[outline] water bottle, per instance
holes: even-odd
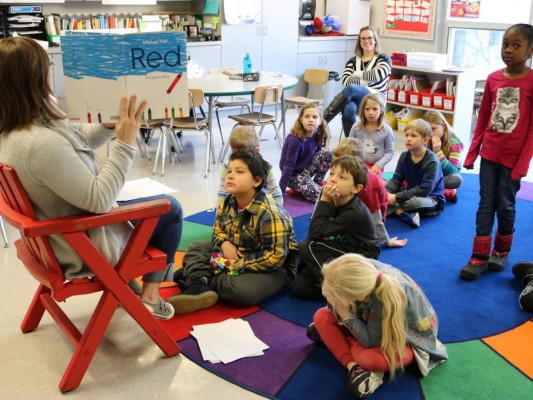
[[[250,56],[249,53],[246,53],[246,55],[243,60],[243,72],[244,74],[248,74],[252,72],[252,61]]]

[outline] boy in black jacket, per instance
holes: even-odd
[[[320,298],[322,277],[321,272],[323,264],[346,253],[358,253],[366,257],[378,259],[380,250],[371,214],[367,207],[358,197],[359,192],[363,189],[367,182],[368,173],[365,165],[356,158],[351,156],[345,156],[334,159],[326,186],[324,187],[311,219],[308,238],[300,242],[298,246],[301,257],[300,271],[293,284],[293,294],[302,298]]]

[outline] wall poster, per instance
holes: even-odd
[[[433,40],[434,34],[435,16],[437,5],[437,0],[385,0],[383,26],[381,36],[408,38],[410,39]]]
[[[459,1],[451,1],[450,12],[450,17],[459,18],[467,17],[468,18],[479,18],[479,16],[481,5],[481,0],[461,0]]]

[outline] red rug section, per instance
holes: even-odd
[[[254,306],[247,308],[236,308],[217,303],[215,306],[189,314],[181,315],[177,315],[169,320],[159,320],[163,327],[167,330],[174,340],[179,341],[189,337],[193,326],[196,325],[221,322],[230,318],[239,318],[261,310],[258,306]],[[160,293],[165,300],[169,297],[179,294],[179,288],[175,287],[161,288]]]

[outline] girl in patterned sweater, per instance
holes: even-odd
[[[421,289],[408,275],[393,267],[357,254],[346,254],[324,265],[322,270],[323,278],[322,292],[328,304],[316,312],[307,331],[308,338],[316,342],[322,341],[340,363],[346,368],[349,375],[349,390],[359,398],[366,397],[382,384],[385,371],[389,371],[392,380],[397,370],[402,370],[405,366],[416,363],[423,376],[448,358],[446,348],[437,338],[439,321],[433,308]]]
[[[457,189],[462,184],[463,180],[460,173],[461,169],[461,163],[460,161],[463,145],[441,112],[432,110],[425,113],[422,119],[428,122],[432,129],[432,137],[428,144],[428,148],[434,152],[440,160],[444,177],[444,194],[447,200],[455,203],[457,200]]]

